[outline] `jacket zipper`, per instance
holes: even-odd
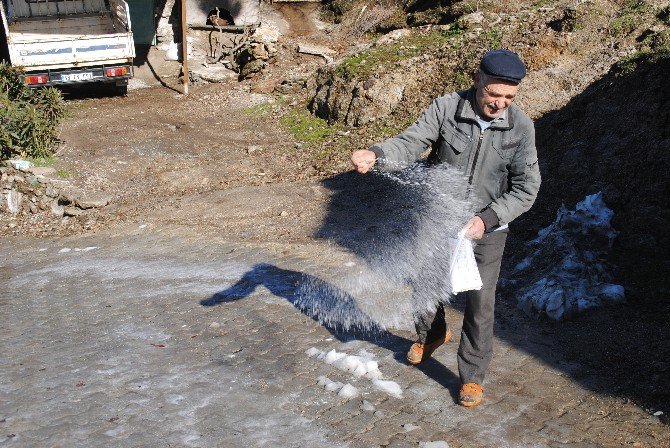
[[[483,140],[485,131],[481,131],[480,135],[479,136],[478,143],[474,157],[472,165],[471,171],[468,182],[469,185],[473,185],[472,184],[475,172],[477,162],[480,150]]]

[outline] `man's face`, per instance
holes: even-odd
[[[516,97],[519,88],[518,84],[487,77],[477,72],[474,79],[476,90],[476,102],[479,110],[477,111],[487,119],[494,119],[500,117],[503,113],[512,103]]]

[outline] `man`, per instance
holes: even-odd
[[[376,164],[382,168],[412,163],[418,160],[427,147],[432,147],[429,160],[448,163],[465,173],[474,203],[473,217],[465,225],[466,237],[477,240],[475,255],[483,284],[481,290],[468,291],[458,354],[458,365],[461,384],[459,403],[464,406],[475,406],[481,403],[483,395],[482,385],[492,352],[495,292],[509,223],[530,208],[535,200],[541,182],[535,145],[534,126],[530,118],[513,103],[527,68],[515,53],[507,50],[493,50],[485,53],[475,74],[473,88],[436,98],[414,124],[398,136],[365,150],[354,151],[351,160],[358,172],[365,173]],[[412,345],[407,355],[408,360],[413,366],[429,358],[435,349],[452,338],[451,332],[445,321],[443,305],[439,305],[436,312],[429,315],[419,310],[415,316],[418,341]]]

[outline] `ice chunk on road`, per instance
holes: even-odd
[[[344,385],[343,383],[339,382],[332,382],[331,380],[331,382],[325,385],[325,389],[330,392],[332,392],[339,391]]]
[[[322,351],[314,347],[313,347],[304,352],[310,357],[312,357],[320,355],[322,353],[323,353]]]
[[[359,394],[358,389],[353,386],[349,384],[345,384],[339,391],[337,395],[343,398],[349,399],[357,397]]]
[[[397,398],[402,398],[402,390],[400,386],[396,382],[377,379],[373,379],[372,382],[375,387],[380,390],[388,394]]]
[[[420,448],[449,448],[449,446],[447,442],[443,441],[435,441],[431,442],[420,442],[419,445]]]
[[[364,376],[370,379],[381,379],[383,376],[382,372],[380,370],[376,369],[369,371]]]
[[[374,405],[368,401],[364,399],[361,405],[361,409],[364,411],[374,412],[376,409]]]
[[[347,354],[345,353],[338,352],[334,349],[333,349],[325,355],[324,361],[329,364],[333,364],[341,360],[347,356]]]

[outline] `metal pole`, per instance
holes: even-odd
[[[181,17],[182,39],[182,61],[183,83],[183,94],[188,94],[189,81],[188,68],[188,58],[187,51],[188,47],[187,38],[186,8],[186,0],[181,0]]]

